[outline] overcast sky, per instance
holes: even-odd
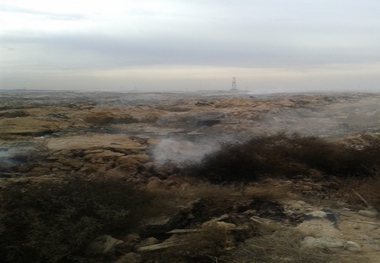
[[[139,90],[199,90],[213,89],[230,90],[232,78],[236,77],[238,88],[260,92],[369,90],[380,91],[380,0],[374,0],[151,0],[74,0],[57,1],[45,0],[0,0],[0,89],[108,90],[124,91]]]

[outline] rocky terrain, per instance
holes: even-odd
[[[291,176],[268,176],[254,182],[214,185],[201,178],[189,176],[186,167],[201,161],[204,156],[219,150],[223,143],[243,143],[255,136],[298,133],[303,136],[313,136],[359,148],[374,141],[380,136],[380,95],[363,93],[337,94],[278,94],[261,96],[235,93],[205,92],[200,94],[170,93],[90,93],[68,92],[0,92],[0,191],[11,189],[37,187],[51,181],[62,185],[70,178],[85,178],[88,182],[102,178],[115,178],[155,195],[162,203],[149,205],[162,207],[161,212],[141,218],[137,228],[120,230],[116,233],[100,232],[85,243],[87,259],[69,258],[65,254],[48,262],[318,262],[380,262],[380,235],[378,207],[370,201],[361,188],[376,178],[357,179],[328,176],[317,170]],[[25,262],[11,254],[6,258],[3,262]],[[9,235],[6,223],[0,223],[0,235]],[[7,244],[3,242],[2,246],[22,246],[22,244]],[[372,172],[379,177],[379,171]]]

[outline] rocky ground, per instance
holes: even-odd
[[[269,262],[309,262],[301,252],[311,248],[319,262],[380,262],[379,214],[349,183],[337,178],[321,179],[319,175],[290,178],[272,178],[228,190],[220,186],[223,191],[233,191],[233,197],[226,195],[228,200],[222,209],[217,209],[210,204],[204,193],[216,191],[211,185],[207,192],[196,188],[205,186],[199,180],[182,175],[181,170],[187,163],[200,161],[203,156],[217,150],[222,142],[242,142],[253,136],[281,132],[315,136],[359,146],[363,143],[363,135],[378,136],[380,132],[380,95],[360,93],[340,94],[281,94],[261,96],[246,94],[225,94],[217,92],[198,94],[166,93],[132,93],[26,92],[0,92],[0,187],[4,189],[17,185],[37,184],[51,180],[60,180],[69,176],[98,177],[122,177],[127,181],[154,192],[161,191],[167,195],[180,196],[179,192],[187,192],[175,211],[145,223],[140,232],[126,233],[121,236],[113,237],[105,233],[89,244],[89,254],[98,256],[111,255],[114,262],[169,262],[150,254],[163,251],[182,250],[194,242],[188,237],[197,236],[202,240],[208,240],[202,233],[224,233],[218,242],[222,243],[223,257],[215,257],[203,262]],[[327,251],[339,256],[339,261],[331,258],[325,259],[315,251]],[[267,234],[258,236],[251,234],[259,225],[261,229],[272,229]],[[251,196],[260,197],[260,195],[271,196],[260,201],[252,201]],[[300,236],[300,242],[291,243],[291,236]],[[281,248],[289,252],[281,254]],[[182,251],[179,258],[187,253]],[[294,260],[296,254],[299,261]]]

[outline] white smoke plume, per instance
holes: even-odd
[[[187,162],[196,162],[201,160],[205,155],[215,151],[219,148],[219,143],[216,141],[206,142],[194,142],[183,140],[163,139],[155,148],[153,151],[153,155],[155,160],[155,165],[160,166],[167,162],[171,162],[179,164]]]

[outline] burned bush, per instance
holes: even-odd
[[[22,110],[13,110],[15,111],[10,111],[0,112],[0,117],[9,118],[25,117],[31,115],[27,112]]]
[[[348,176],[370,176],[372,168],[380,166],[380,139],[372,139],[371,143],[360,148],[348,147],[347,145],[312,136],[302,136],[297,134],[289,135],[280,133],[275,135],[255,137],[243,143],[234,144],[230,143],[226,143],[222,145],[219,151],[206,155],[200,163],[191,165],[185,169],[187,174],[205,178],[214,183],[258,180],[263,176],[284,176],[289,177],[297,175],[307,175],[311,169],[317,170],[326,175],[334,175],[343,177]]]
[[[137,189],[125,183],[120,179],[106,179],[88,180],[76,178],[60,182],[49,182],[33,185],[16,185],[0,190],[0,232],[2,237],[0,241],[0,248],[1,262],[88,262],[85,254],[86,246],[96,237],[101,234],[120,235],[136,227],[136,222],[140,222],[145,213],[152,198],[147,192]]]

